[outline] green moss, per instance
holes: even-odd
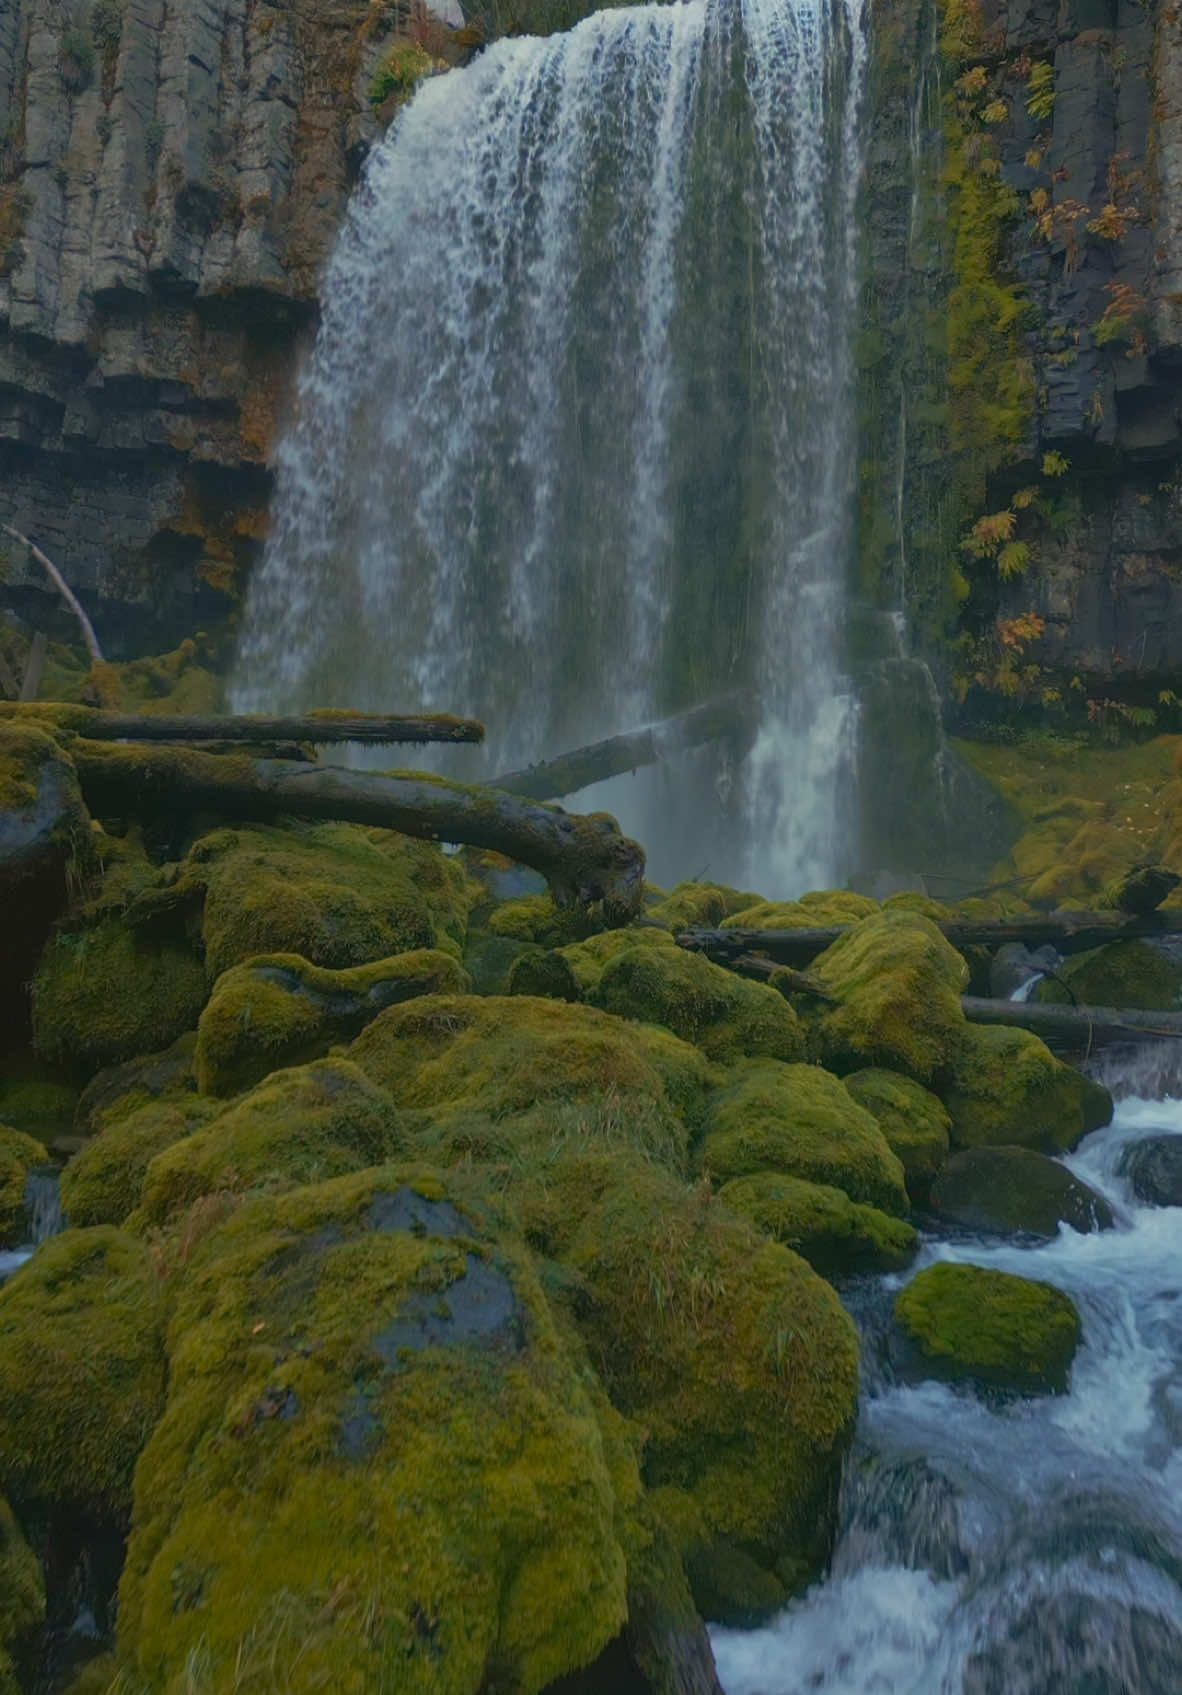
[[[823,1559],[831,1526],[831,1492],[854,1413],[857,1376],[855,1329],[830,1288],[796,1255],[764,1239],[704,1190],[691,1191],[659,1171],[635,1169],[629,1181],[609,1189],[584,1218],[564,1260],[581,1278],[580,1327],[615,1406],[648,1433],[642,1472],[668,1520],[672,1503],[686,1551],[734,1543],[765,1568],[784,1555]]]
[[[185,1033],[162,1052],[144,1055],[98,1072],[90,1081],[77,1099],[75,1123],[80,1134],[93,1134],[148,1105],[167,1102],[183,1106],[196,1092],[195,1059],[196,1031]]]
[[[1045,1002],[1177,1011],[1182,1004],[1182,966],[1143,940],[1115,942],[1066,960],[1053,978],[1044,978],[1035,988],[1034,999]]]
[[[347,1059],[333,1058],[274,1073],[203,1126],[159,1152],[148,1165],[142,1188],[142,1205],[147,1219],[162,1223],[187,1208],[203,1195],[238,1192],[259,1187],[277,1189],[324,1180],[381,1163],[402,1149],[404,1139],[400,1117],[388,1096]]]
[[[78,1088],[65,1080],[55,1070],[28,1056],[18,1058],[6,1056],[0,1076],[0,1122],[6,1123],[45,1144],[72,1131]]]
[[[675,932],[695,927],[717,928],[730,915],[758,904],[761,897],[749,891],[739,891],[727,886],[712,883],[682,882],[670,893],[648,907],[648,916]]]
[[[506,901],[494,908],[488,917],[487,926],[492,934],[502,938],[533,943],[546,948],[558,948],[578,940],[586,933],[586,920],[573,909],[557,906],[549,894],[534,894]]]
[[[761,1056],[791,1061],[803,1058],[805,1043],[796,1012],[773,987],[742,978],[694,952],[649,946],[621,952],[605,966],[592,998],[598,1006],[619,1016],[665,1026],[682,1039],[701,1047],[710,1059],[723,1063],[745,1056]]]
[[[958,1050],[966,1027],[959,999],[968,979],[968,966],[929,919],[905,912],[879,913],[858,922],[818,959],[812,969],[840,1002],[821,1016],[819,1028],[823,1060],[840,1071],[870,1067],[901,1071],[926,1084],[945,1070]]]
[[[62,1207],[73,1225],[122,1224],[140,1204],[145,1174],[155,1156],[200,1128],[218,1111],[220,1104],[192,1094],[181,1100],[151,1101],[115,1118],[69,1161],[61,1176]]]
[[[1068,1151],[1088,1132],[1110,1121],[1113,1103],[1107,1091],[1055,1057],[1035,1034],[1005,1026],[968,1026],[945,1101],[952,1119],[950,1135],[954,1148],[1012,1145],[1050,1152]]]
[[[844,1085],[855,1101],[874,1116],[891,1150],[903,1164],[909,1197],[915,1205],[926,1206],[932,1182],[948,1158],[950,1116],[938,1098],[913,1080],[896,1072],[869,1068],[844,1077]]]
[[[575,1003],[582,998],[581,989],[572,966],[560,951],[531,949],[518,955],[507,974],[507,993],[540,996]]]
[[[140,1451],[164,1404],[165,1364],[161,1338],[163,1303],[159,1278],[145,1245],[113,1228],[72,1229],[48,1241],[0,1289],[0,1477],[11,1494],[84,1506],[105,1516],[124,1514],[130,1503],[132,1473]]]
[[[604,932],[565,947],[561,951],[573,970],[582,994],[588,998],[592,997],[607,966],[622,954],[639,949],[660,949],[666,952],[676,947],[672,935],[664,929],[648,925],[635,925]]]
[[[196,1024],[207,995],[204,968],[194,954],[180,944],[153,942],[115,917],[81,930],[60,930],[46,947],[32,983],[34,1047],[49,1062],[83,1074],[142,1053],[160,1050]]]
[[[400,103],[409,98],[420,81],[442,67],[418,41],[404,38],[395,42],[382,58],[371,80],[368,97],[372,106],[379,107],[393,96]]]
[[[182,1288],[170,1334],[170,1404],[137,1469],[136,1513],[119,1600],[120,1663],[154,1689],[177,1687],[196,1665],[207,1688],[254,1687],[304,1692],[397,1689],[401,1695],[469,1695],[494,1668],[503,1687],[534,1692],[593,1658],[624,1624],[626,1566],[620,1488],[638,1494],[635,1465],[597,1415],[603,1401],[553,1320],[527,1254],[514,1234],[453,1179],[400,1167],[250,1201],[201,1247]]]
[[[841,1189],[850,1198],[898,1215],[908,1210],[903,1171],[872,1115],[856,1104],[838,1079],[814,1065],[784,1065],[773,1061],[750,1061],[736,1069],[732,1080],[716,1092],[710,1104],[699,1158],[701,1166],[720,1183],[759,1172],[775,1173]]]
[[[24,1539],[14,1514],[6,1501],[0,1496],[0,1661],[5,1647],[10,1647],[20,1636],[33,1629],[44,1619],[45,1595],[40,1563]]]
[[[1069,1373],[1081,1334],[1080,1320],[1070,1297],[1048,1284],[970,1265],[941,1263],[920,1272],[898,1297],[894,1308],[896,1318],[928,1364],[943,1374],[1029,1392],[1065,1392]]]
[[[49,1155],[44,1146],[34,1138],[0,1123],[0,1247],[10,1247],[25,1240],[25,1194],[29,1170],[48,1163]]]
[[[420,948],[442,948],[459,956],[466,930],[467,914],[479,887],[437,847],[386,831],[369,831],[349,824],[254,828],[216,831],[195,844],[183,869],[183,879],[206,890],[203,925],[207,964],[211,978],[255,955],[292,952],[323,968],[345,969]]]
[[[841,1189],[766,1171],[728,1181],[719,1192],[719,1199],[761,1231],[802,1256],[822,1275],[860,1271],[901,1269],[914,1255],[918,1239],[913,1227],[871,1206],[854,1203]]]
[[[726,921],[726,928],[753,929],[808,928],[853,924],[879,911],[879,904],[870,897],[846,890],[831,891],[812,891],[796,901],[761,901],[732,913]]]
[[[220,975],[198,1023],[195,1063],[199,1091],[210,1096],[228,1096],[251,1086],[279,1067],[298,1064],[325,1053],[332,1044],[352,1038],[383,1008],[425,994],[462,992],[471,985],[465,971],[451,955],[437,950],[421,949],[337,972],[317,967],[297,955],[282,954],[258,956]]]

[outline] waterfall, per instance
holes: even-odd
[[[647,846],[660,876],[709,873],[787,893],[837,879],[845,868],[853,727],[840,652],[853,470],[850,353],[865,0],[689,0],[596,13],[566,35],[498,41],[466,68],[426,82],[371,158],[324,279],[322,327],[301,380],[296,418],[278,450],[272,532],[247,599],[233,694],[239,711],[347,704],[370,710],[449,709],[485,719],[488,746],[453,769],[486,776],[646,722],[734,687],[759,691],[764,722],[753,749],[697,755],[677,771],[614,781],[601,798]]]

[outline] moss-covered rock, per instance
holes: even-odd
[[[79,1094],[77,1085],[62,1077],[56,1069],[26,1054],[19,1056],[5,1056],[0,1083],[0,1121],[46,1145],[60,1137],[71,1133]]]
[[[1182,1004],[1182,965],[1144,940],[1131,940],[1112,943],[1065,960],[1053,977],[1044,977],[1035,987],[1033,998],[1042,1002],[1177,1011]]]
[[[966,1027],[959,998],[968,980],[968,966],[929,919],[903,911],[880,912],[861,920],[815,961],[812,969],[839,1002],[825,1011],[818,1024],[823,1062],[842,1072],[870,1067],[900,1071],[926,1084],[944,1073],[959,1050]]]
[[[561,951],[530,948],[515,959],[508,973],[506,986],[508,994],[538,996],[571,1002],[582,999],[582,991],[571,964]]]
[[[662,1025],[684,1040],[701,1047],[710,1059],[724,1064],[745,1056],[767,1057],[790,1062],[804,1058],[804,1038],[796,1012],[776,990],[763,983],[749,981],[711,962],[703,955],[680,949],[648,947],[621,952],[605,966],[593,996],[596,1005],[621,1017]]]
[[[150,1101],[114,1119],[75,1154],[62,1172],[60,1190],[63,1209],[73,1225],[122,1224],[140,1204],[146,1171],[156,1155],[200,1129],[219,1110],[221,1103],[191,1093],[179,1100]]]
[[[43,952],[31,989],[35,1049],[45,1060],[84,1075],[136,1055],[159,1051],[196,1024],[208,993],[204,968],[194,952],[178,942],[150,940],[117,917],[108,917],[87,928],[59,930]]]
[[[164,1404],[163,1298],[160,1278],[144,1243],[109,1227],[70,1230],[48,1241],[0,1289],[0,1480],[11,1495],[75,1504],[105,1515],[123,1516],[129,1506],[135,1462]]]
[[[651,925],[637,924],[600,933],[564,947],[561,951],[573,970],[581,991],[585,998],[592,997],[607,966],[621,955],[639,949],[656,948],[668,954],[677,948],[670,931]]]
[[[82,1135],[92,1135],[145,1106],[167,1102],[182,1104],[197,1091],[195,1068],[196,1031],[189,1031],[161,1052],[142,1055],[96,1073],[78,1097],[74,1121],[76,1130]]]
[[[732,911],[726,920],[726,927],[744,929],[810,928],[840,925],[852,925],[879,911],[879,903],[872,898],[849,890],[810,891],[796,901],[757,901],[747,907]]]
[[[1071,1150],[1087,1132],[1106,1124],[1112,1117],[1112,1100],[1107,1090],[1054,1057],[1038,1036],[1009,1026],[967,1026],[945,1099],[952,1121],[950,1133],[953,1148],[1010,1145],[1050,1152]]]
[[[421,949],[350,969],[330,971],[293,954],[264,955],[235,966],[219,977],[198,1023],[195,1063],[199,1091],[212,1096],[228,1096],[247,1088],[280,1067],[293,1066],[324,1054],[335,1043],[351,1039],[383,1008],[426,994],[463,992],[471,986],[467,974],[451,954],[431,949]]]
[[[886,1271],[902,1269],[915,1254],[918,1238],[913,1226],[872,1206],[852,1202],[841,1189],[771,1172],[762,1172],[729,1181],[719,1192],[719,1199],[765,1234],[801,1255],[822,1275],[875,1270]]]
[[[24,1539],[14,1514],[6,1501],[0,1496],[0,1691],[4,1691],[6,1669],[15,1695],[18,1689],[7,1653],[21,1638],[41,1623],[45,1613],[45,1594],[40,1563]]]
[[[0,1123],[0,1248],[14,1246],[27,1239],[25,1232],[26,1214],[25,1200],[27,1179],[30,1171],[49,1162],[49,1155],[44,1146],[32,1137]]]
[[[1078,1314],[1069,1297],[1051,1285],[971,1265],[941,1263],[922,1270],[900,1294],[895,1305],[895,1317],[928,1366],[939,1374],[1032,1393],[1064,1391],[1082,1331]]]
[[[400,1167],[250,1201],[202,1245],[189,1269],[170,1331],[170,1405],[137,1469],[135,1522],[119,1599],[120,1661],[152,1689],[175,1688],[196,1657],[211,1689],[250,1685],[292,1692],[397,1689],[401,1695],[464,1695],[485,1685],[491,1666],[503,1687],[532,1693],[594,1658],[625,1622],[627,1496],[639,1490],[623,1427],[558,1329],[520,1240],[451,1179]]]
[[[508,900],[495,907],[487,918],[487,928],[495,936],[534,944],[547,949],[555,949],[579,940],[587,934],[588,920],[574,909],[557,906],[549,894],[539,893]]]
[[[642,1473],[688,1555],[733,1544],[765,1574],[785,1559],[813,1563],[825,1556],[832,1527],[832,1489],[855,1411],[858,1345],[853,1325],[831,1289],[799,1257],[768,1241],[704,1190],[691,1191],[653,1167],[614,1187],[586,1214],[563,1259],[580,1279],[579,1325],[615,1406],[648,1433]],[[746,1599],[757,1612],[770,1597],[763,1577],[749,1585]]]
[[[1053,1238],[1062,1222],[1083,1233],[1112,1226],[1114,1219],[1108,1202],[1059,1163],[1030,1149],[1004,1146],[969,1149],[953,1156],[936,1180],[932,1197],[933,1209],[942,1217],[971,1229],[1007,1233],[1019,1232]]]
[[[149,1221],[163,1222],[191,1206],[200,1196],[216,1193],[235,1193],[259,1187],[279,1189],[321,1181],[382,1163],[402,1148],[404,1140],[401,1118],[388,1095],[347,1059],[333,1057],[272,1074],[201,1127],[157,1153],[147,1167],[142,1186],[142,1206]]]
[[[948,1157],[950,1116],[939,1099],[912,1079],[895,1072],[879,1069],[867,1069],[844,1076],[844,1085],[855,1101],[874,1116],[891,1150],[903,1164],[908,1194],[914,1206],[926,1206],[932,1182]]]
[[[841,1189],[849,1198],[895,1214],[905,1214],[908,1205],[902,1164],[891,1151],[875,1119],[852,1099],[840,1080],[818,1067],[761,1060],[743,1063],[711,1099],[699,1156],[700,1165],[719,1183],[761,1172],[775,1173]]]
[[[675,932],[694,927],[717,928],[730,915],[761,903],[761,898],[756,894],[713,883],[683,882],[648,907],[648,916]]]
[[[205,890],[203,932],[210,978],[253,956],[276,953],[297,954],[318,966],[341,970],[417,949],[442,948],[457,955],[462,947],[469,908],[480,891],[457,862],[444,855],[438,847],[390,832],[339,824],[308,826],[235,828],[213,832],[196,843],[183,867],[182,879]]]

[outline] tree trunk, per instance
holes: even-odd
[[[1182,1013],[1011,1001],[964,996],[961,1001],[966,1018],[975,1023],[1015,1026],[1032,1032],[1057,1051],[1078,1053],[1113,1044],[1182,1039]]]
[[[23,709],[29,719],[50,718],[54,728],[66,728],[95,741],[121,740],[182,743],[203,742],[259,744],[278,742],[337,743],[352,741],[374,745],[401,743],[480,743],[484,738],[484,726],[477,721],[445,715],[374,715],[337,711],[313,712],[304,716],[220,715],[198,716],[134,715],[105,711],[83,706],[36,703]],[[16,708],[0,704],[0,716],[15,716]]]
[[[557,903],[564,906],[603,902],[610,917],[622,921],[640,911],[645,861],[642,848],[602,817],[583,817],[488,788],[463,785],[427,774],[394,776],[301,762],[256,758],[246,754],[212,755],[196,750],[163,746],[126,747],[78,738],[69,746],[86,802],[94,815],[142,817],[180,810],[209,810],[225,816],[267,823],[283,816],[381,826],[423,839],[460,843],[495,850],[543,874]]]

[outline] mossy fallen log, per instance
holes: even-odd
[[[330,743],[357,742],[373,745],[482,742],[486,731],[479,721],[442,714],[374,715],[335,710],[320,710],[297,716],[125,714],[74,704],[0,702],[0,717],[50,720],[52,728],[69,730],[95,741],[148,741],[152,742],[269,744],[275,742]]]
[[[641,846],[623,835],[607,814],[576,815],[486,787],[464,785],[426,773],[375,773],[295,761],[251,757],[247,754],[211,755],[195,749],[150,745],[132,746],[77,738],[69,748],[88,807],[97,816],[151,817],[182,810],[211,811],[225,817],[266,823],[281,817],[350,822],[392,829],[417,838],[489,848],[538,871],[547,881],[556,904],[566,906],[602,903],[610,920],[625,919],[640,910],[645,859]]]
[[[961,1004],[969,1022],[1022,1028],[1040,1037],[1047,1046],[1058,1052],[1086,1053],[1103,1046],[1161,1040],[1182,1040],[1182,1013],[1011,1001],[964,996]]]
[[[594,783],[668,759],[683,751],[726,736],[752,737],[758,722],[759,703],[757,697],[736,691],[654,724],[590,744],[528,768],[505,773],[493,779],[493,785],[502,790],[540,800],[562,798]]]

